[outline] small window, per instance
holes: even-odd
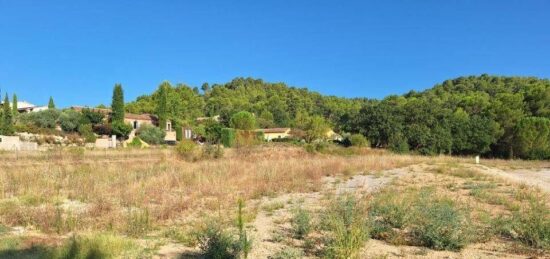
[[[0,144],[2,142],[2,138],[0,138]]]
[[[172,127],[171,126],[171,122],[167,122],[166,127],[166,131],[171,131]]]
[[[133,126],[134,129],[137,129],[138,127],[138,121],[134,121]]]

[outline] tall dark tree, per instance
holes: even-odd
[[[13,122],[13,118],[12,109],[11,111],[8,95],[6,94],[4,99],[3,106],[3,112],[2,119],[0,127],[0,134],[2,135],[6,135],[10,136],[14,134],[15,132]]]
[[[12,110],[13,116],[17,116],[18,114],[18,99],[16,94],[14,94],[13,97],[12,106]]]
[[[168,118],[168,91],[171,87],[169,83],[165,81],[159,87],[158,91],[159,97],[157,102],[156,111],[156,115],[158,116],[159,122],[159,126],[162,130],[163,129],[167,126],[166,125]]]
[[[48,109],[55,109],[56,107],[52,96],[50,96],[48,105]]]
[[[114,122],[118,122],[123,123],[124,121],[125,112],[124,107],[124,96],[122,86],[119,84],[115,84],[113,92],[111,110],[112,108],[112,113],[111,120],[114,124]]]

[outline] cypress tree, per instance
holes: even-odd
[[[115,84],[113,92],[111,110],[112,108],[112,115],[111,120],[114,124],[114,122],[119,122],[123,123],[124,121],[124,112],[125,114],[124,107],[124,99],[122,86],[119,84]]]
[[[9,99],[7,94],[6,93],[5,98],[3,104],[3,114],[0,131],[0,134],[9,136],[14,134],[13,118],[12,111],[10,107]]]
[[[159,87],[159,97],[157,105],[157,115],[159,119],[159,127],[163,130],[166,126],[168,114],[167,103],[168,87],[170,87],[169,83],[167,82],[163,82]]]
[[[13,99],[12,106],[13,116],[17,116],[18,114],[18,99],[16,94],[13,95]]]
[[[52,96],[51,95],[49,101],[48,105],[48,109],[54,109],[56,108],[55,105],[54,101]]]

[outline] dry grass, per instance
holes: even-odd
[[[231,211],[239,197],[247,200],[289,192],[303,192],[318,191],[324,176],[353,172],[365,172],[378,171],[426,161],[432,158],[395,155],[379,151],[366,151],[354,156],[316,155],[309,154],[299,148],[269,146],[248,150],[229,150],[223,159],[202,161],[191,163],[180,160],[170,149],[98,151],[69,150],[22,154],[0,154],[4,164],[0,169],[0,223],[7,226],[23,226],[36,229],[44,233],[63,233],[77,231],[113,231],[124,234],[137,233],[144,235],[156,229],[177,225],[184,225],[203,215],[226,215],[224,211]],[[444,160],[450,158],[436,158]]]

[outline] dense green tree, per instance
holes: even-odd
[[[50,96],[48,105],[48,109],[56,109],[56,108],[53,97],[51,96]]]
[[[324,140],[326,136],[327,135],[325,135],[330,127],[329,126],[325,119],[321,116],[315,116],[311,117],[305,130],[306,137],[306,141],[308,142],[312,142],[316,140]]]
[[[231,117],[230,122],[231,127],[236,129],[243,130],[252,130],[256,129],[256,121],[255,116],[251,113],[244,111],[242,111],[235,114]]]
[[[518,156],[529,159],[546,159],[550,158],[550,120],[546,118],[536,117],[527,117],[520,120],[516,128],[515,144]]]
[[[96,112],[86,108],[82,110],[82,116],[84,121],[82,122],[85,124],[89,124],[87,123],[94,125],[102,123],[105,116],[101,113],[100,112]]]
[[[9,136],[14,135],[15,132],[14,127],[13,120],[13,116],[9,101],[8,95],[6,94],[4,99],[3,106],[2,119],[0,123],[0,135],[5,135]]]
[[[147,125],[143,125],[138,129],[137,133],[140,139],[144,141],[149,144],[156,145],[163,143],[164,143],[164,139],[166,135],[165,131],[157,127]]]
[[[18,99],[16,94],[13,95],[12,108],[12,112],[14,117],[18,115],[19,114],[18,109]]]
[[[55,109],[49,109],[43,111],[28,113],[21,114],[19,118],[20,123],[31,125],[41,128],[53,129],[57,126],[57,122],[60,116],[60,112]]]
[[[124,122],[125,111],[124,104],[124,95],[122,87],[120,84],[115,84],[113,91],[112,99],[112,103],[111,107],[112,111],[111,120],[114,124],[116,122],[120,123]]]
[[[168,120],[168,92],[171,87],[169,83],[165,81],[160,85],[158,90],[159,96],[156,107],[156,115],[158,116],[159,122],[159,127],[163,129],[166,127],[166,124]]]
[[[112,134],[116,135],[118,139],[127,139],[129,135],[133,129],[132,125],[121,122],[116,121],[111,124],[112,130]]]

